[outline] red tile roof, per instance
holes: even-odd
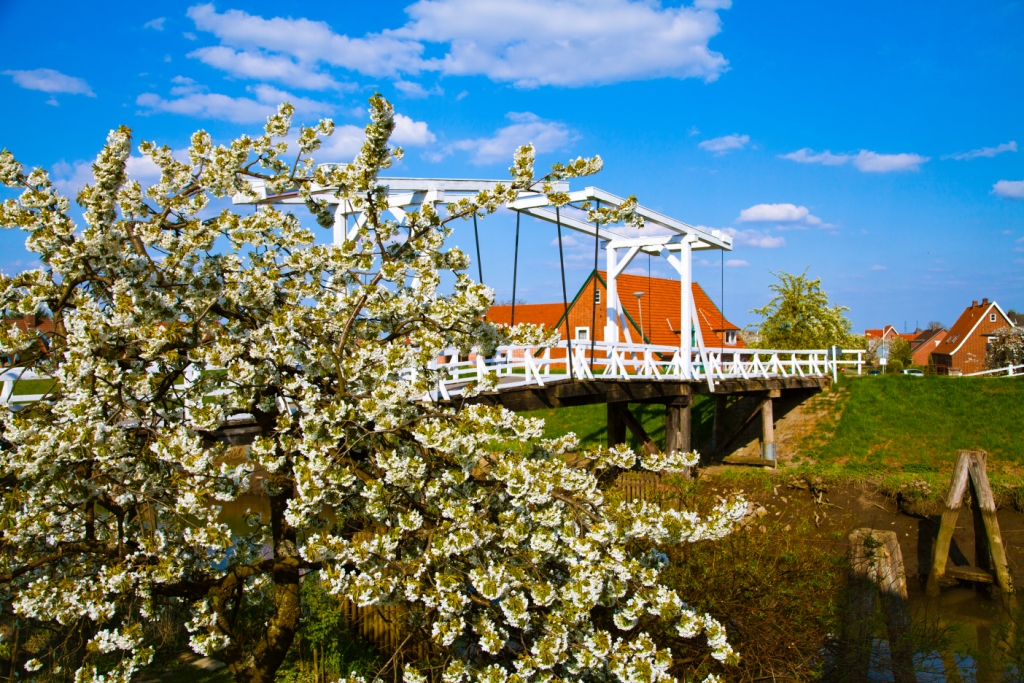
[[[864,336],[868,339],[880,338],[884,339],[896,336],[900,337],[908,341],[911,341],[916,338],[917,333],[899,333],[893,325],[887,325],[881,329],[867,329]]]
[[[969,338],[971,333],[989,312],[993,308],[1008,325],[1012,324],[996,303],[984,298],[981,303],[974,301],[965,310],[949,330],[945,338],[936,350],[937,353],[952,354],[956,352],[965,341]]]
[[[541,325],[548,329],[555,328],[562,317],[564,310],[563,303],[527,304],[517,304],[515,308],[516,321],[520,323],[525,322]],[[495,305],[490,307],[485,317],[490,321],[506,325],[511,324],[512,305]]]
[[[675,346],[679,345],[680,309],[680,281],[675,279],[653,278],[622,273],[617,280],[617,288],[621,305],[632,323],[631,336],[634,341],[639,341],[642,320],[643,335],[649,342],[658,345]],[[692,282],[691,287],[702,337],[706,346],[715,347],[726,345],[724,331],[738,332],[740,328],[725,318],[697,282]],[[562,324],[563,304],[516,304],[516,321],[543,324],[549,329]],[[589,327],[592,319],[592,276],[587,279],[570,304],[571,319],[578,317],[578,324]],[[596,338],[602,340],[605,317],[606,289],[606,272],[598,271],[598,288],[601,299],[597,313]],[[486,318],[493,321],[508,324],[511,317],[511,305],[491,306]],[[727,346],[746,347],[737,337],[736,342]],[[644,292],[639,302],[634,292]]]

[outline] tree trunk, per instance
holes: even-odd
[[[274,588],[274,614],[270,619],[262,637],[247,657],[238,657],[235,662],[229,662],[236,681],[240,683],[272,683],[293,642],[300,623],[301,610],[299,562],[296,531],[286,522],[285,515],[288,502],[294,496],[293,481],[288,477],[273,474],[268,480],[269,489],[278,493],[270,496],[271,520],[274,559],[278,561],[271,575]]]

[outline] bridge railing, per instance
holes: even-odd
[[[594,342],[579,341],[573,343],[569,354],[569,343],[563,340],[552,347],[501,346],[489,358],[475,352],[463,357],[451,348],[431,364],[430,369],[442,373],[432,398],[444,400],[461,395],[466,384],[483,379],[489,373],[499,378],[501,388],[540,386],[552,381],[566,379],[570,372],[574,378],[588,380],[610,379],[647,381],[656,380],[689,380],[706,381],[713,390],[715,382],[733,379],[765,379],[783,377],[819,377],[832,375],[835,380],[841,367],[856,367],[858,374],[862,373],[864,363],[862,350],[844,352],[839,358],[831,358],[828,350],[785,350],[720,348],[694,349],[688,363],[684,362],[678,347],[640,344]]]
[[[695,348],[688,359],[684,359],[677,347],[641,344],[594,342],[579,341],[570,344],[564,340],[551,347],[501,346],[489,358],[476,351],[462,357],[456,349],[448,349],[427,367],[438,374],[437,386],[429,395],[430,400],[447,400],[462,395],[468,385],[494,375],[503,389],[527,386],[541,386],[570,377],[585,380],[670,381],[690,380],[707,382],[712,391],[716,382],[737,379],[751,380],[790,377],[836,377],[840,367],[856,367],[858,375],[862,372],[864,350],[848,351],[839,358],[831,358],[827,350],[780,350],[737,348]],[[24,380],[44,380],[48,378],[25,368],[9,368],[0,374],[0,404],[24,404],[44,399],[46,394],[14,394],[16,382]],[[200,371],[190,366],[183,379],[185,385],[195,381]],[[219,389],[210,396],[230,393],[232,389]],[[410,370],[405,377],[412,379],[415,373]]]

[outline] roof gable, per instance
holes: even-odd
[[[994,309],[998,314],[1011,327],[1012,323],[996,302],[989,302],[984,299],[980,305],[975,302],[965,310],[949,330],[944,340],[940,343],[938,351],[943,354],[953,355],[959,352],[964,343],[971,337],[979,325]]]

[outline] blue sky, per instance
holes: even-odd
[[[193,129],[205,128],[220,141],[258,129],[268,110],[284,98],[296,105],[304,121],[330,115],[339,129],[322,161],[348,160],[366,121],[365,100],[376,90],[390,98],[402,116],[397,135],[408,156],[391,175],[503,178],[516,144],[533,141],[542,164],[572,156],[601,154],[607,169],[588,183],[621,195],[636,194],[642,203],[686,222],[735,231],[735,250],[725,255],[725,315],[741,325],[755,322],[748,310],[767,302],[771,271],[809,272],[820,277],[833,300],[849,307],[855,328],[952,321],[972,299],[993,298],[1005,308],[1024,309],[1024,144],[1024,2],[772,2],[700,0],[693,4],[620,0],[422,0],[418,2],[288,4],[263,2],[41,3],[8,0],[0,4],[0,94],[4,101],[1,143],[27,165],[49,167],[67,189],[81,183],[108,130],[125,123],[141,138],[184,148]],[[524,219],[519,297],[531,302],[555,301],[560,295],[555,227]],[[513,219],[503,214],[482,222],[484,279],[503,300],[511,295]],[[0,268],[10,271],[33,266],[20,234],[7,231],[0,235]],[[592,258],[592,245],[568,244],[567,279],[572,291],[582,282]],[[695,276],[716,300],[721,298],[719,254],[695,259]],[[453,239],[471,249],[472,231],[462,224]],[[132,168],[143,181],[151,170],[137,161]],[[655,259],[652,272],[669,276],[669,268]]]

